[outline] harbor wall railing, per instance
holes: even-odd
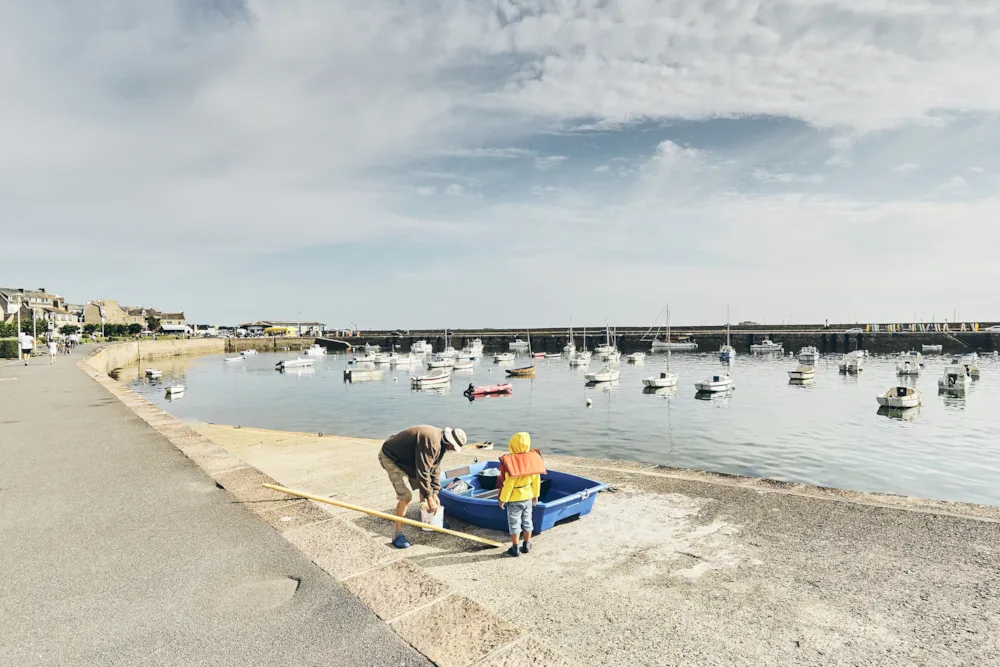
[[[149,360],[173,357],[220,353],[225,351],[225,339],[171,339],[170,340],[134,341],[110,344],[100,349],[87,359],[87,364],[99,372],[106,374],[141,360]]]

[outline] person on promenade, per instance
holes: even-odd
[[[412,490],[418,490],[421,500],[426,503],[428,512],[435,515],[439,506],[438,493],[440,489],[440,465],[446,451],[460,452],[468,439],[463,429],[447,427],[443,429],[427,425],[417,425],[399,432],[385,441],[379,453],[379,462],[386,471],[397,496],[396,516],[403,517],[412,498]],[[396,522],[392,545],[399,549],[409,548],[410,544],[403,533],[401,522]]]
[[[54,338],[50,338],[47,343],[50,360],[50,364],[54,364],[56,357],[58,353],[58,343]]]
[[[531,449],[530,435],[525,431],[513,435],[509,442],[509,454],[500,457],[500,473],[497,480],[497,488],[500,489],[499,499],[500,509],[506,508],[509,532],[511,536],[512,545],[507,553],[513,557],[529,553],[531,548],[530,540],[533,529],[532,513],[540,495],[541,480],[540,475],[545,473],[544,462],[538,449]],[[519,534],[524,539],[519,548]]]
[[[33,337],[26,333],[22,332],[19,336],[20,341],[19,344],[25,367],[26,366],[34,348],[35,341]]]

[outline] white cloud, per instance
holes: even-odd
[[[435,194],[437,190],[435,186],[421,186],[416,188],[417,194],[421,196],[430,196]]]
[[[600,173],[607,172],[609,169],[609,165],[605,164],[603,164],[593,169],[595,173]]]
[[[466,190],[460,185],[456,183],[452,183],[445,188],[444,193],[450,196],[461,196]]]
[[[460,148],[443,151],[446,155],[462,157],[483,157],[506,158],[526,158],[535,156],[537,152],[530,150],[516,147],[490,148]]]
[[[761,168],[757,168],[751,174],[756,180],[769,183],[785,183],[816,184],[823,181],[823,177],[818,174],[810,174],[808,175],[784,172],[774,172]]]
[[[919,168],[919,164],[912,162],[906,162],[892,168],[891,171],[895,173],[903,174],[907,174]]]
[[[985,173],[985,169],[978,167],[970,167],[969,170],[971,173],[975,173],[980,174]]]
[[[954,195],[963,194],[968,190],[968,185],[966,180],[960,176],[956,175],[951,177],[948,181],[941,185],[940,190],[945,193]]]
[[[568,159],[566,156],[558,155],[550,155],[548,156],[543,156],[535,158],[534,163],[535,168],[541,170],[547,170],[559,166]]]
[[[656,153],[658,157],[669,159],[690,158],[701,156],[701,151],[693,148],[682,146],[670,140],[664,140],[657,145]]]

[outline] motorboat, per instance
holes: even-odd
[[[536,369],[534,365],[519,367],[518,368],[506,369],[505,372],[509,377],[534,377]]]
[[[562,353],[544,353],[544,358],[549,359],[557,359],[562,357]]]
[[[598,355],[599,359],[610,362],[620,362],[621,353],[617,349],[613,349],[609,351],[599,352]]]
[[[427,363],[428,369],[445,368],[451,368],[455,366],[456,362],[455,358],[445,356],[442,354],[435,354]]]
[[[149,368],[145,370],[145,374],[148,378],[153,379],[157,379],[162,377],[162,371],[157,369]]]
[[[322,356],[327,354],[326,348],[318,344],[314,344],[304,351],[303,354],[310,356]]]
[[[793,380],[804,380],[813,379],[815,375],[815,367],[812,365],[800,365],[793,370],[788,371],[789,378]]]
[[[181,385],[173,385],[165,387],[165,394],[168,396],[174,396],[185,392],[185,386]]]
[[[979,356],[977,352],[973,351],[973,352],[961,355],[960,360],[963,363],[974,363],[978,361]]]
[[[504,352],[502,353],[498,353],[494,355],[494,362],[498,363],[503,362],[507,362],[516,360],[516,355],[511,352]]]
[[[571,367],[589,365],[593,354],[589,351],[577,351],[570,355],[569,364]]]
[[[297,358],[295,359],[288,359],[280,361],[274,367],[281,372],[290,368],[299,368],[310,367],[314,365],[315,359]]]
[[[766,337],[760,343],[752,344],[751,347],[751,352],[756,353],[768,353],[783,352],[783,344],[775,342]]]
[[[366,353],[380,352],[381,350],[380,346],[366,343],[363,347]]]
[[[971,374],[967,366],[959,363],[954,363],[945,367],[942,375],[938,381],[939,390],[948,392],[963,393],[970,387],[972,380]]]
[[[902,353],[897,363],[897,375],[904,376],[919,376],[921,372],[923,364],[923,359],[921,354],[917,352]]]
[[[819,361],[820,353],[818,349],[814,346],[807,346],[800,349],[798,356],[798,359],[801,364],[810,365],[814,365]]]
[[[646,357],[645,353],[641,352],[635,352],[627,355],[626,359],[628,363],[636,364],[643,363]]]
[[[457,469],[445,470],[441,472],[439,497],[446,515],[476,526],[496,531],[507,531],[507,514],[497,501],[499,492],[496,487],[498,460],[470,464]],[[540,494],[537,503],[532,506],[533,532],[537,534],[550,529],[559,522],[590,514],[600,491],[608,489],[607,484],[570,474],[551,470],[541,473]]]
[[[411,377],[411,386],[417,388],[437,386],[448,384],[451,379],[451,368],[436,368],[424,375]]]
[[[864,369],[865,356],[860,350],[842,355],[841,361],[839,367],[840,373],[855,375]]]
[[[546,357],[546,353],[542,352],[537,352],[530,354],[530,357],[536,359],[541,359]]]
[[[258,355],[258,351],[256,349],[250,348],[251,349],[244,350],[240,352],[240,355],[246,357]]]
[[[480,357],[484,349],[483,341],[479,338],[474,338],[469,347],[474,351],[479,353]]]
[[[458,360],[473,360],[479,357],[479,352],[478,352],[470,347],[465,347],[457,352],[455,358]]]
[[[238,356],[225,357],[223,361],[227,363],[245,361],[246,357],[242,355],[236,355]]]
[[[514,351],[527,351],[529,348],[529,343],[518,338],[513,341],[509,343],[509,350]]]
[[[963,356],[953,361],[952,365],[958,365],[964,367],[972,380],[978,380],[980,377],[980,370],[977,362],[978,356],[977,354],[974,358],[972,355],[963,355]]]
[[[916,389],[912,387],[902,386],[897,386],[891,388],[877,397],[878,404],[883,407],[892,408],[914,408],[922,405],[922,394]]]
[[[612,382],[618,380],[620,376],[620,370],[613,368],[609,365],[605,365],[602,369],[585,374],[585,380],[589,383],[597,383]]]
[[[454,359],[458,357],[458,351],[449,345],[444,348],[439,354],[441,357]]]
[[[698,392],[707,393],[719,393],[729,391],[732,387],[732,377],[728,374],[716,374],[702,381],[695,383],[695,387]]]
[[[394,352],[389,355],[389,364],[396,366],[408,366],[422,361],[412,353],[402,354]]]
[[[357,382],[379,380],[384,378],[384,369],[368,368],[344,369],[344,380],[350,382]]]
[[[455,371],[464,370],[473,370],[474,366],[474,362],[470,359],[458,359],[454,361],[453,368]]]
[[[924,344],[921,349],[922,353],[927,354],[938,354],[942,353],[943,349],[943,345],[939,344]]]
[[[468,388],[462,393],[467,396],[483,396],[507,394],[511,394],[514,386],[510,383],[502,383],[493,385],[477,386],[470,384]]]
[[[426,340],[421,339],[417,341],[411,345],[411,353],[421,355],[428,354],[432,353],[433,349],[432,345],[428,344]]]

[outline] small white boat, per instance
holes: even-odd
[[[953,365],[959,365],[965,368],[972,380],[978,380],[980,377],[980,370],[977,361],[979,356],[974,352],[973,353],[961,356],[953,360]]]
[[[638,364],[644,362],[646,357],[645,353],[641,352],[635,352],[627,355],[626,359],[628,363]]]
[[[546,359],[557,359],[562,358],[563,355],[560,353],[545,353],[545,355],[544,355]]]
[[[169,396],[174,395],[181,394],[185,392],[185,387],[182,385],[174,385],[165,387],[165,393]]]
[[[571,367],[589,365],[592,357],[592,353],[588,351],[576,352],[570,355],[569,364]]]
[[[943,391],[959,393],[964,393],[970,386],[972,381],[972,377],[968,367],[962,364],[954,363],[945,368],[942,375],[938,381],[939,389]]]
[[[764,340],[759,343],[751,345],[751,352],[756,353],[768,353],[783,352],[783,344],[772,341],[768,338],[764,338]]]
[[[815,367],[811,365],[801,365],[794,369],[795,370],[788,371],[789,378],[793,380],[804,380],[813,379],[815,375]]]
[[[484,346],[483,341],[479,338],[475,338],[471,343],[469,347],[473,350],[481,354],[483,352]]]
[[[379,364],[389,364],[391,361],[391,354],[382,352],[376,352],[369,355],[368,361],[372,363]]]
[[[451,381],[451,368],[437,368],[424,375],[411,378],[411,386],[417,388],[446,385]]]
[[[389,363],[396,366],[406,366],[414,364],[420,361],[417,356],[413,355],[412,353],[404,354],[400,354],[395,352],[390,354]]]
[[[364,346],[365,353],[370,353],[382,351],[381,350],[380,346],[377,345],[367,344],[367,342]]]
[[[818,349],[814,346],[808,346],[800,349],[798,356],[798,359],[801,364],[808,365],[814,365],[819,361],[820,353]]]
[[[314,365],[315,361],[314,359],[297,358],[295,359],[290,359],[279,361],[275,366],[277,370],[282,371],[291,368],[297,368],[310,367]]]
[[[662,371],[658,376],[648,377],[643,379],[644,387],[661,388],[675,387],[678,382],[678,374],[667,371]]]
[[[384,377],[384,370],[372,368],[355,368],[344,370],[344,381],[357,382],[379,380]]]
[[[732,387],[732,377],[728,374],[718,374],[699,382],[695,383],[696,391],[704,393],[719,393],[729,391]]]
[[[938,354],[942,353],[943,349],[943,345],[937,344],[924,344],[921,351],[925,354]]]
[[[459,360],[472,360],[478,358],[479,354],[469,346],[458,351],[455,358]]]
[[[605,354],[609,354],[615,350],[614,346],[607,344],[602,344],[595,347],[594,353],[599,356]]]
[[[662,341],[657,339],[653,341],[651,349],[653,353],[669,350],[674,351],[696,351],[698,348],[698,343],[688,340],[668,341],[664,340]]]
[[[224,362],[236,362],[245,360],[246,357],[242,355],[237,355],[239,356],[227,357],[224,358]]]
[[[456,360],[452,357],[448,357],[441,354],[436,354],[427,362],[428,369],[445,368],[451,368],[455,366]]]
[[[462,370],[472,370],[474,367],[474,362],[470,359],[460,359],[454,361],[453,369],[457,371]]]
[[[589,383],[595,383],[612,382],[618,380],[620,376],[620,370],[612,368],[607,365],[600,370],[585,374],[585,380]]]
[[[921,372],[923,364],[923,359],[921,353],[916,352],[902,353],[897,363],[897,375],[904,376],[919,376]]]
[[[922,396],[920,392],[914,388],[903,386],[897,386],[891,388],[876,398],[880,406],[891,408],[913,408],[922,405]]]
[[[250,348],[252,349],[243,350],[239,354],[245,357],[251,356],[254,356],[258,354],[258,350]]]
[[[309,356],[321,356],[327,354],[327,350],[322,346],[318,344],[314,344],[306,349],[302,354]]]
[[[529,348],[529,343],[518,338],[513,341],[509,343],[509,350],[514,351],[527,351]]]
[[[146,376],[152,378],[158,378],[162,376],[162,371],[158,369],[148,368],[144,371]]]
[[[736,351],[731,345],[727,344],[720,347],[719,357],[720,361],[725,362],[730,362],[734,360],[736,356]]]
[[[439,354],[439,356],[446,358],[454,359],[458,357],[458,351],[449,345],[444,348]]]
[[[573,354],[576,350],[575,342],[574,344],[571,340],[567,345],[565,345],[563,349],[563,353],[569,355]]]
[[[865,354],[861,351],[856,351],[842,355],[841,361],[839,367],[840,373],[855,375],[864,369]]]
[[[423,355],[424,354],[430,354],[433,350],[432,345],[428,344],[426,340],[417,340],[411,347],[411,353]]]
[[[498,363],[501,362],[507,362],[516,360],[516,355],[511,352],[504,352],[502,353],[497,353],[494,357],[494,362]]]

